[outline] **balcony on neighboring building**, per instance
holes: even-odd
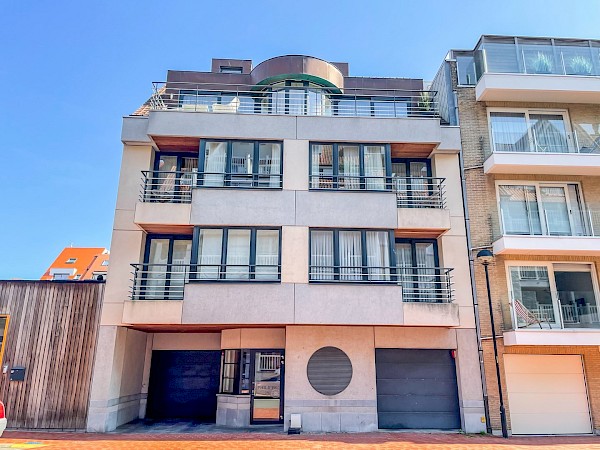
[[[598,306],[598,293],[595,283],[595,265],[586,263],[552,262],[526,263],[510,261],[507,268],[510,275],[510,290],[509,299],[504,299],[502,305],[505,345],[600,345],[600,316]]]
[[[531,174],[596,175],[600,175],[600,124],[587,122],[579,118],[570,118],[566,110],[511,108],[488,108],[490,129],[491,147],[484,148],[485,154],[484,173]]]
[[[472,52],[455,52],[459,70],[459,85],[476,85],[476,100],[481,101],[553,102],[560,103],[600,103],[600,41],[592,40],[558,39],[523,37],[483,36],[476,47]]]
[[[498,188],[500,227],[501,234],[493,243],[493,249],[495,254],[574,255],[582,255],[595,256],[600,255],[600,213],[597,209],[591,208],[583,203],[579,184],[559,182],[530,183],[520,182],[499,182]]]

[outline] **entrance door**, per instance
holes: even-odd
[[[283,350],[270,350],[266,351],[260,350],[250,352],[251,362],[252,384],[251,407],[251,423],[283,423],[283,417],[282,410],[283,406],[283,394],[284,354]]]
[[[219,380],[221,351],[158,351],[154,350],[152,354],[148,396],[147,414],[148,418],[160,420],[169,419],[191,419],[201,421],[214,422],[216,414],[216,397],[219,387]]]

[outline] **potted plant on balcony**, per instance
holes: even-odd
[[[569,64],[571,70],[570,74],[577,75],[590,75],[593,69],[591,61],[587,57],[580,55],[571,58]]]
[[[430,91],[424,91],[420,93],[419,99],[417,104],[419,115],[430,116],[434,114],[433,102],[433,98]]]
[[[534,73],[539,74],[548,74],[552,73],[553,69],[553,64],[552,57],[546,53],[542,52],[538,52],[536,56],[532,60],[531,66],[534,71]]]

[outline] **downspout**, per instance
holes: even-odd
[[[466,235],[471,285],[477,342],[484,407],[487,432],[491,434],[492,432],[489,410],[489,404],[486,381],[481,332],[479,310],[475,281],[475,274],[474,261],[470,228],[470,219],[467,198],[467,193],[463,153],[461,138],[461,148],[459,154],[459,160],[463,205],[465,221]],[[457,95],[456,91],[452,91],[452,95],[454,100],[454,106],[456,123],[460,126],[458,104],[456,97]]]

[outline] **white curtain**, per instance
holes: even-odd
[[[340,268],[340,280],[353,281],[357,281],[362,280],[362,254],[361,233],[358,231],[339,231],[339,246]]]
[[[423,301],[435,302],[436,301],[442,287],[436,273],[435,263],[434,244],[430,243],[415,243],[415,254],[417,266],[417,284],[416,289],[418,290],[420,299]]]
[[[256,235],[256,246],[255,279],[269,280],[278,279],[279,247],[279,230],[257,230]]]
[[[338,186],[341,189],[360,189],[360,152],[358,146],[349,146],[339,145],[338,150],[339,177]]]
[[[226,275],[226,279],[249,279],[250,250],[250,230],[246,229],[232,229],[228,231],[227,240]]]
[[[145,295],[145,298],[156,299],[164,298],[165,294],[168,267],[169,239],[152,239],[150,245],[150,252],[148,260],[147,273],[146,278],[145,287],[139,287],[139,294]]]
[[[494,146],[494,151],[505,152],[513,151],[514,152],[527,152],[531,151],[527,124],[524,113],[514,113],[492,112],[490,117]]]
[[[389,234],[386,232],[378,232],[370,231],[366,233],[367,255],[367,261],[369,280],[386,281],[390,281],[390,272],[389,268],[390,264],[389,243]]]
[[[365,146],[364,151],[364,166],[366,181],[366,185],[367,189],[376,190],[381,190],[385,189],[386,164],[385,163],[385,147],[381,146]]]
[[[280,144],[268,144],[264,143],[259,145],[259,175],[261,178],[261,185],[265,181],[264,185],[271,187],[281,187],[281,181],[280,177],[281,171],[281,148]]]
[[[218,279],[220,274],[222,247],[222,240],[223,230],[219,229],[201,229],[199,239],[198,262],[198,278],[203,279]]]
[[[226,165],[227,147],[227,143],[223,142],[207,142],[206,144],[204,168],[205,173],[204,178],[204,186],[224,186],[224,177]]]
[[[413,271],[412,252],[412,246],[408,243],[396,243],[395,248],[396,263],[397,267],[398,281],[401,284],[402,288],[403,297],[405,301],[413,299],[414,291],[412,276]]]
[[[333,233],[332,231],[315,231],[311,231],[311,259],[310,263],[311,267],[311,274],[310,278],[313,280],[334,280],[334,274]]]

